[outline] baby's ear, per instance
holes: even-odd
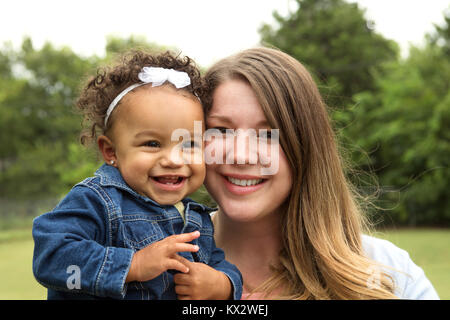
[[[113,143],[107,136],[103,135],[102,135],[98,137],[97,142],[99,149],[103,156],[104,160],[107,164],[114,165],[114,167],[117,162],[117,160],[115,152],[115,148]]]

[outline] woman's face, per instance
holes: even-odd
[[[240,133],[232,138],[231,143],[225,141],[227,135],[217,136],[206,142],[205,151],[216,156],[220,153],[222,160],[211,164],[207,164],[205,184],[209,192],[219,205],[222,212],[231,219],[237,221],[256,221],[277,211],[289,194],[292,186],[292,173],[284,153],[277,139],[265,139],[260,135],[265,132],[260,129],[271,129],[254,93],[249,84],[241,80],[228,80],[216,88],[213,95],[213,105],[207,117],[206,124],[208,129],[218,129],[223,133],[230,129]],[[258,142],[256,146],[250,143],[251,132],[256,132]],[[267,170],[269,167],[276,170]]]

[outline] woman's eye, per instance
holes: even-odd
[[[220,131],[220,133],[224,134],[228,133],[226,132],[227,130],[227,128],[223,127],[213,127],[209,129],[214,129]]]
[[[266,130],[260,130],[258,139],[259,138],[261,142],[271,144],[279,143],[279,129],[270,129]]]
[[[259,137],[263,139],[270,140],[272,138],[271,131],[272,130],[262,130],[259,135]]]
[[[148,141],[144,143],[144,146],[152,148],[159,148],[161,146],[159,142],[154,140],[150,140],[152,141]]]

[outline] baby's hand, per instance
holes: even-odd
[[[169,236],[162,240],[155,242],[148,246],[136,252],[133,256],[129,272],[126,279],[126,282],[137,281],[147,281],[155,278],[162,273],[170,269],[177,270],[183,273],[189,272],[189,268],[186,264],[187,260],[178,255],[177,252],[195,252],[199,250],[198,246],[187,243],[199,237],[201,232],[196,231],[195,232]]]
[[[232,291],[231,283],[228,277],[222,272],[218,271],[203,263],[191,262],[185,260],[184,262],[189,269],[189,273],[179,273],[174,275],[175,289],[179,300],[213,300],[211,299],[221,300],[230,299]]]

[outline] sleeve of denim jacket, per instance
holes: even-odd
[[[33,236],[35,245],[33,259],[33,272],[36,280],[47,288],[60,291],[84,293],[96,296],[121,299],[125,296],[126,290],[125,280],[129,270],[133,253],[132,249],[105,246],[106,241],[109,230],[106,217],[107,213],[104,201],[99,194],[87,187],[75,186],[54,210],[36,218],[33,223]]]
[[[225,256],[224,251],[216,246],[213,239],[213,248],[210,261],[208,265],[215,269],[224,273],[230,280],[232,284],[233,290],[233,300],[240,300],[242,295],[243,287],[243,281],[242,276],[240,272],[236,266],[225,260]]]

